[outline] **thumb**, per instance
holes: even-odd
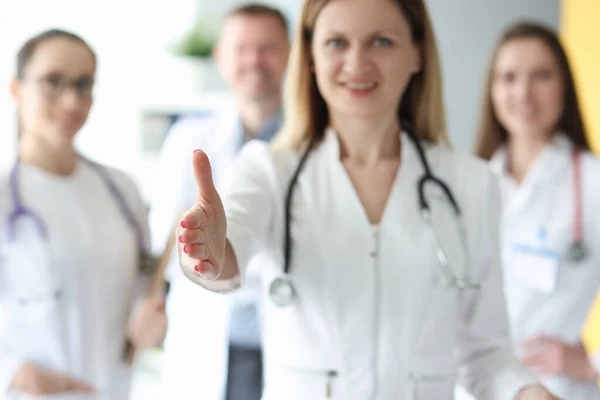
[[[194,175],[197,187],[196,201],[204,200],[211,197],[216,190],[212,178],[212,170],[210,162],[205,152],[199,149],[194,151],[192,161]]]

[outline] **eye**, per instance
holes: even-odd
[[[500,81],[504,83],[511,83],[515,81],[516,77],[516,75],[512,72],[507,72],[499,75]]]
[[[62,80],[59,76],[55,75],[50,75],[43,78],[43,81],[50,86],[54,88],[61,86]]]
[[[344,43],[345,44],[344,40],[337,38],[333,39],[330,39],[326,41],[326,46],[333,48],[338,48],[343,47]]]
[[[76,82],[75,85],[77,92],[81,95],[85,95],[91,92],[91,91],[93,87],[93,80],[89,79],[83,79]]]
[[[539,70],[534,73],[534,77],[537,79],[543,80],[547,80],[551,78],[552,76],[552,75],[551,71],[547,70]]]
[[[265,44],[260,47],[260,52],[263,53],[274,53],[276,50],[276,46],[273,44]]]
[[[376,46],[381,47],[388,47],[392,45],[392,41],[386,38],[382,37],[381,38],[377,38],[373,41]]]

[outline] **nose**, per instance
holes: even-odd
[[[72,111],[76,110],[80,107],[82,100],[80,96],[74,88],[65,88],[60,95],[59,100],[61,106],[66,110]]]
[[[533,84],[532,79],[528,77],[524,77],[524,78],[520,80],[518,85],[517,86],[517,94],[519,99],[523,101],[527,101],[531,99],[532,98],[533,88]]]
[[[355,73],[359,73],[363,72],[366,68],[368,64],[369,59],[367,50],[359,46],[351,46],[346,52],[344,62],[344,67],[347,72]]]
[[[261,64],[261,54],[260,49],[256,48],[249,48],[244,51],[246,52],[245,53],[243,59],[245,65],[248,66],[255,67]]]

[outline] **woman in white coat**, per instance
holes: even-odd
[[[508,28],[499,41],[492,60],[477,148],[477,155],[491,160],[491,165],[500,180],[502,196],[502,241],[504,276],[509,319],[516,350],[523,360],[557,396],[572,400],[587,400],[600,399],[600,391],[595,383],[596,375],[588,360],[580,339],[586,316],[600,285],[600,215],[597,208],[600,203],[600,162],[590,152],[579,108],[575,87],[565,52],[554,32],[536,23],[520,22]]]
[[[16,76],[11,85],[19,116],[20,128],[18,155],[10,167],[0,173],[0,372],[0,398],[6,400],[44,399],[99,400],[125,400],[129,398],[130,368],[124,361],[126,338],[137,346],[149,346],[159,341],[167,325],[158,302],[147,301],[134,321],[130,317],[140,279],[140,251],[147,252],[149,241],[145,207],[133,182],[122,173],[81,158],[74,147],[74,137],[86,121],[91,106],[96,63],[96,57],[88,45],[75,34],[50,29],[25,42],[18,55]]]
[[[263,257],[264,305],[265,400],[345,399],[450,399],[458,380],[479,399],[553,399],[513,356],[509,345],[498,250],[494,177],[482,162],[450,152],[446,143],[439,65],[433,30],[423,1],[356,0],[334,1],[306,0],[303,5],[288,70],[283,129],[274,147],[252,142],[242,151],[221,199],[212,183],[210,165],[204,152],[196,151],[193,160],[198,189],[197,204],[183,216],[180,234],[182,268],[187,277],[211,291],[230,291],[244,282],[244,266],[252,255]],[[466,232],[461,236],[452,206],[440,186],[428,181],[425,198],[433,216],[434,232],[419,212],[419,179],[424,176],[426,161],[433,175],[447,184],[460,208]],[[434,231],[438,234],[451,271],[440,265]]]

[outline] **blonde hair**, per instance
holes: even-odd
[[[289,148],[298,150],[314,139],[321,140],[329,122],[329,115],[326,103],[319,91],[311,66],[311,43],[315,22],[322,9],[331,0],[305,0],[300,15],[300,20],[296,27],[290,55],[284,88],[284,111],[285,119],[282,129],[272,144],[276,150]],[[399,6],[410,26],[413,41],[421,46],[422,68],[420,72],[413,76],[402,98],[399,109],[399,118],[407,120],[413,125],[414,133],[420,139],[433,143],[444,142],[449,145],[446,127],[440,64],[435,37],[429,15],[423,0],[392,0]]]

